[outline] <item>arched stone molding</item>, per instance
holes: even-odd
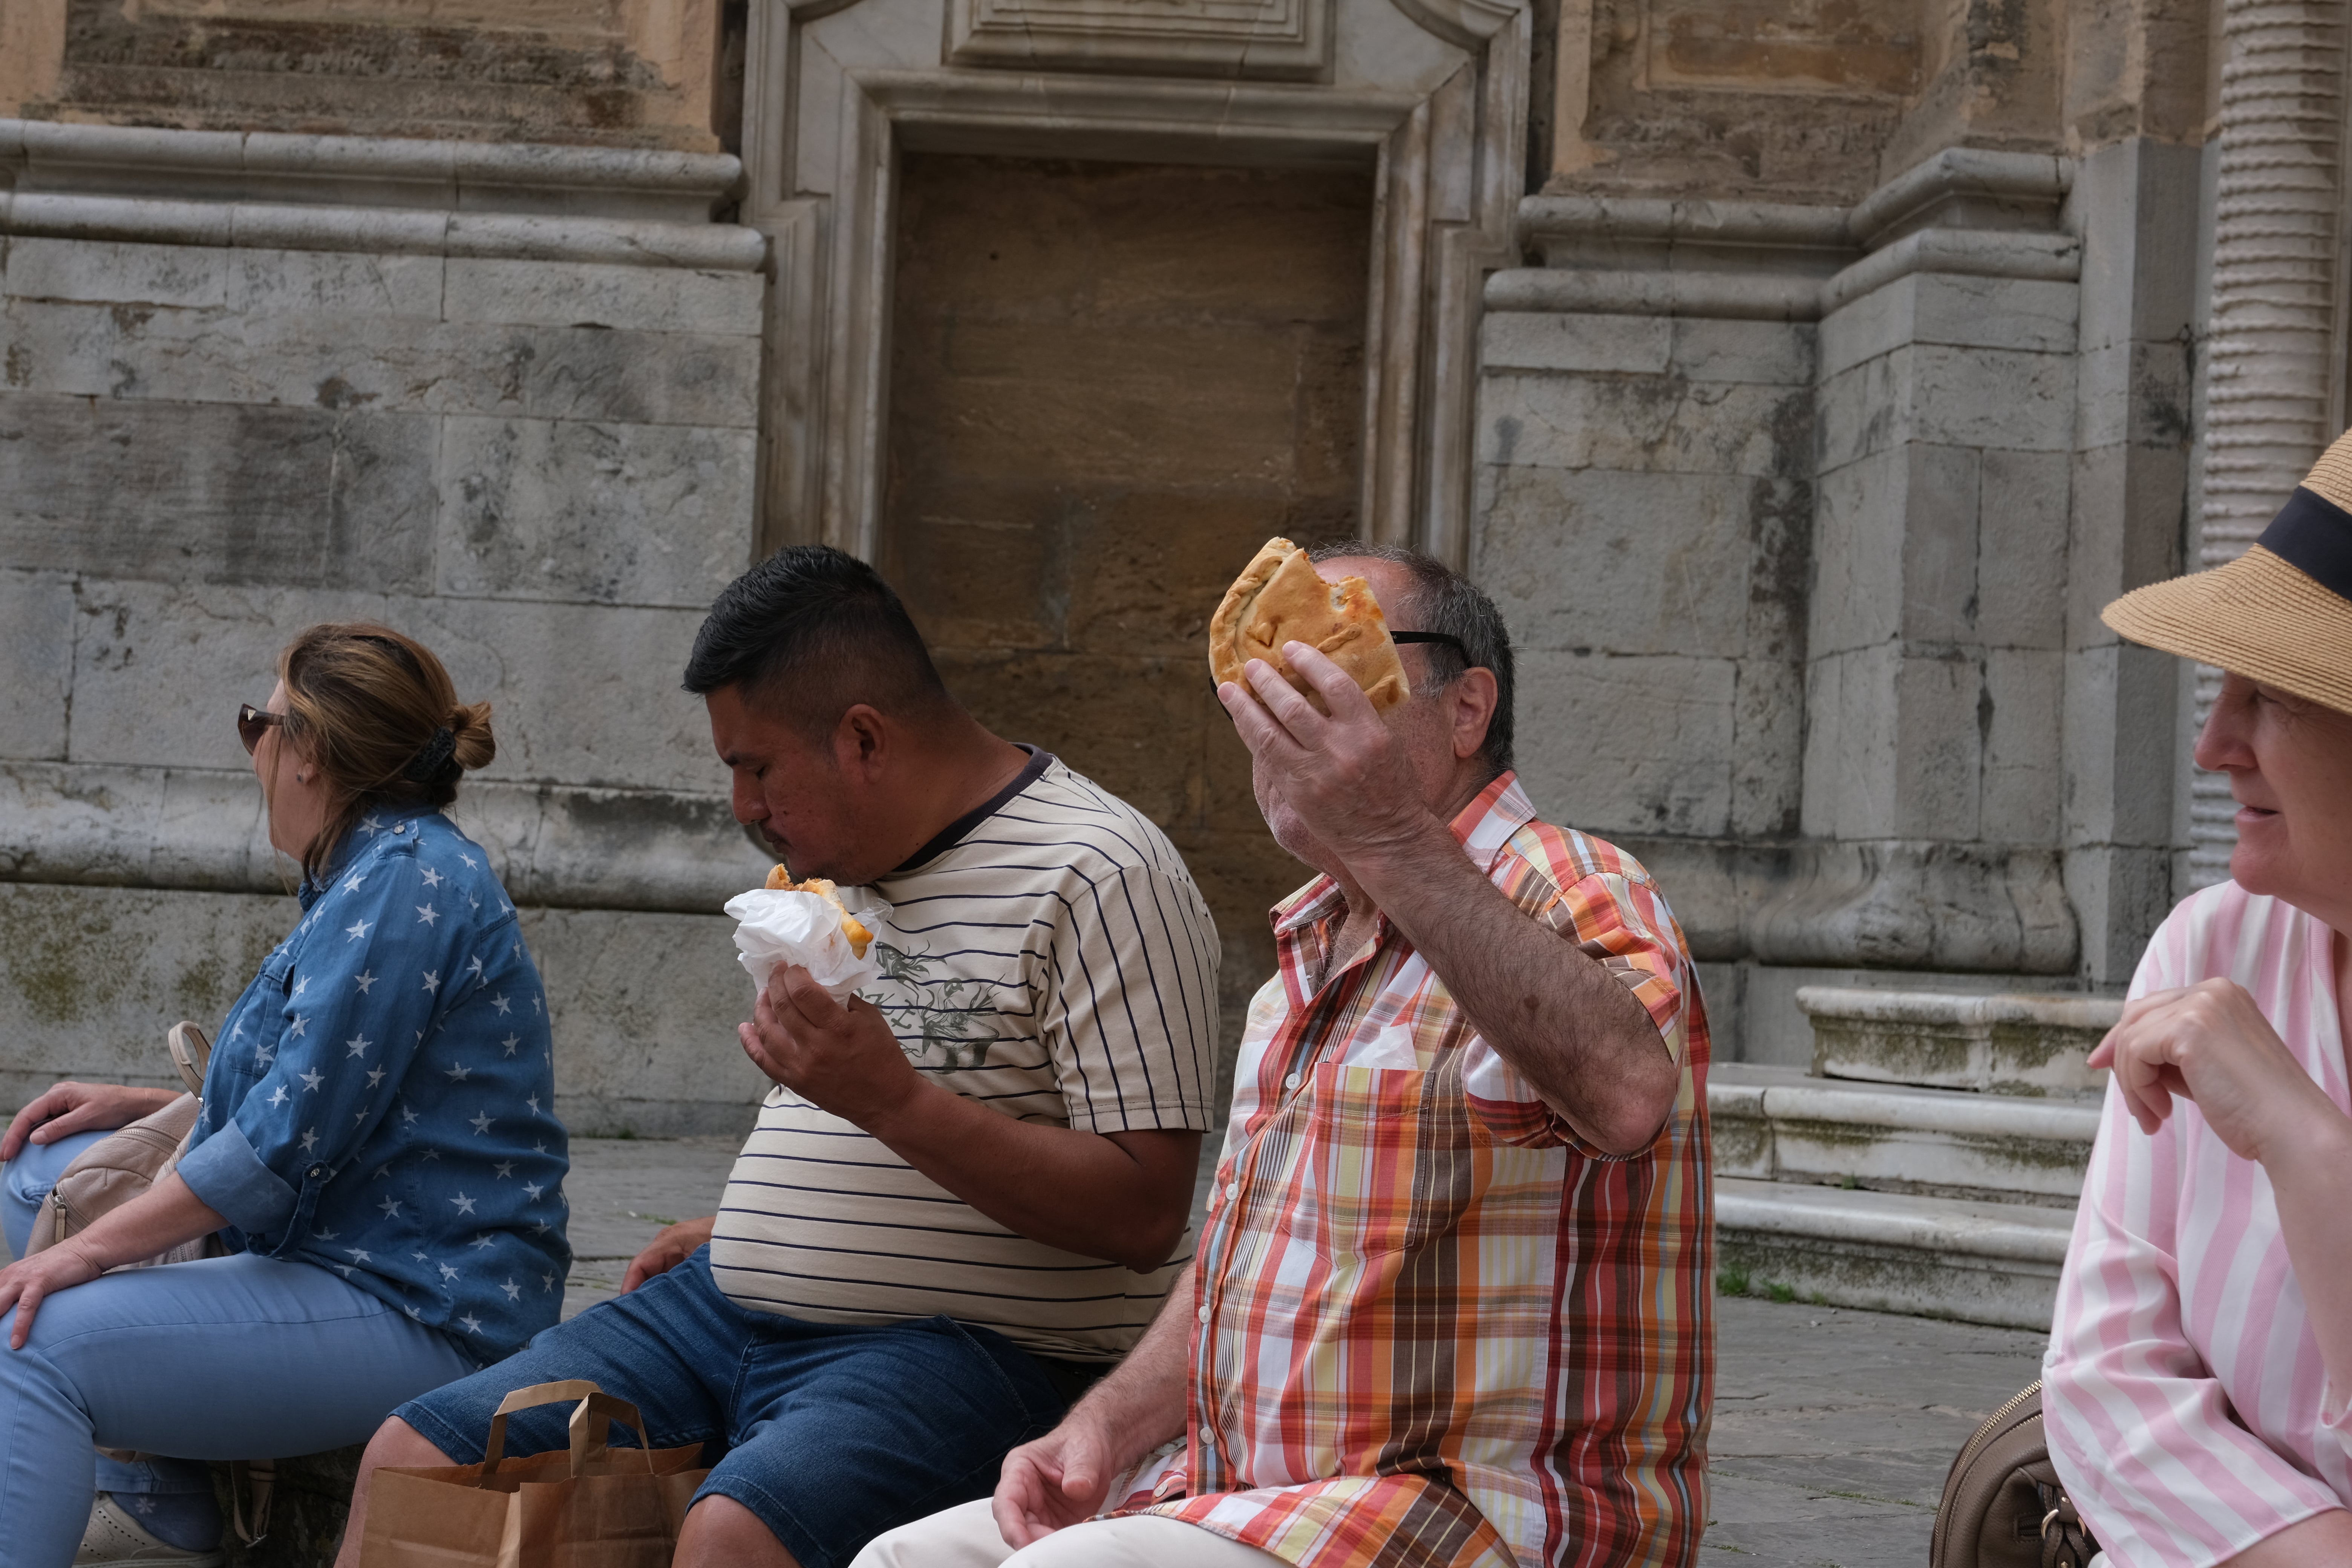
[[[2225,0],[2214,243],[2205,404],[2204,463],[2198,566],[2226,564],[2253,542],[2345,419],[2347,253],[2345,190],[2347,8],[2337,0]],[[2191,771],[2189,883],[2198,887],[2226,879],[2234,841],[2233,805],[2225,776]],[[2219,672],[2200,667],[2195,710],[2200,726],[2218,690]]]
[[[1182,0],[1143,19],[1116,0],[763,0],[751,12],[746,108],[744,222],[772,236],[774,269],[763,415],[762,543],[820,540],[869,556],[877,544],[886,435],[893,216],[901,150],[1229,164],[1360,163],[1376,180],[1366,364],[1361,521],[1365,536],[1464,559],[1471,500],[1475,354],[1485,275],[1511,258],[1511,221],[1522,190],[1529,11],[1515,0]]]

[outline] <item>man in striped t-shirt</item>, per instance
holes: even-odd
[[[893,910],[874,936],[884,976],[842,1006],[795,968],[780,968],[740,1031],[743,1048],[774,1082],[715,1216],[669,1226],[631,1267],[622,1295],[544,1334],[514,1358],[404,1406],[372,1444],[366,1467],[478,1461],[491,1413],[511,1387],[583,1377],[637,1405],[656,1447],[700,1442],[714,1468],[686,1518],[676,1562],[832,1568],[884,1529],[992,1488],[1006,1450],[1051,1428],[1078,1391],[1137,1342],[1190,1256],[1184,1225],[1213,1094],[1216,937],[1203,900],[1173,847],[1150,821],[1045,752],[1000,740],[951,700],[901,603],[872,568],[830,548],[791,547],[752,569],[719,597],[696,641],[686,686],[706,699],[718,752],[734,774],[734,807],[797,875],[871,888]],[[564,1447],[564,1409],[551,1405],[509,1417],[509,1452]],[[366,1497],[364,1472],[347,1539],[357,1549]]]

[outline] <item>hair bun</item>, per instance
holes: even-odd
[[[496,756],[496,745],[490,724],[491,705],[486,701],[455,706],[446,722],[446,731],[452,734],[454,742],[452,754],[459,769],[472,771],[487,766]]]

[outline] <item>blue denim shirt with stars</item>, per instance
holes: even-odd
[[[545,995],[509,900],[482,850],[437,811],[379,811],[355,826],[324,880],[303,887],[304,916],[234,1005],[215,1042],[192,1148],[177,1170],[196,1195],[231,1222],[231,1247],[326,1268],[452,1339],[483,1363],[507,1355],[558,1319],[570,1258],[562,1182],[569,1167],[565,1131],[553,1114],[551,1041]]]

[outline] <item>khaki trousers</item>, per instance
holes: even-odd
[[[1282,1559],[1185,1522],[1154,1515],[1091,1521],[1058,1531],[1018,1552],[1004,1543],[994,1522],[990,1500],[981,1500],[935,1514],[877,1537],[857,1557],[850,1568],[1284,1568]]]

